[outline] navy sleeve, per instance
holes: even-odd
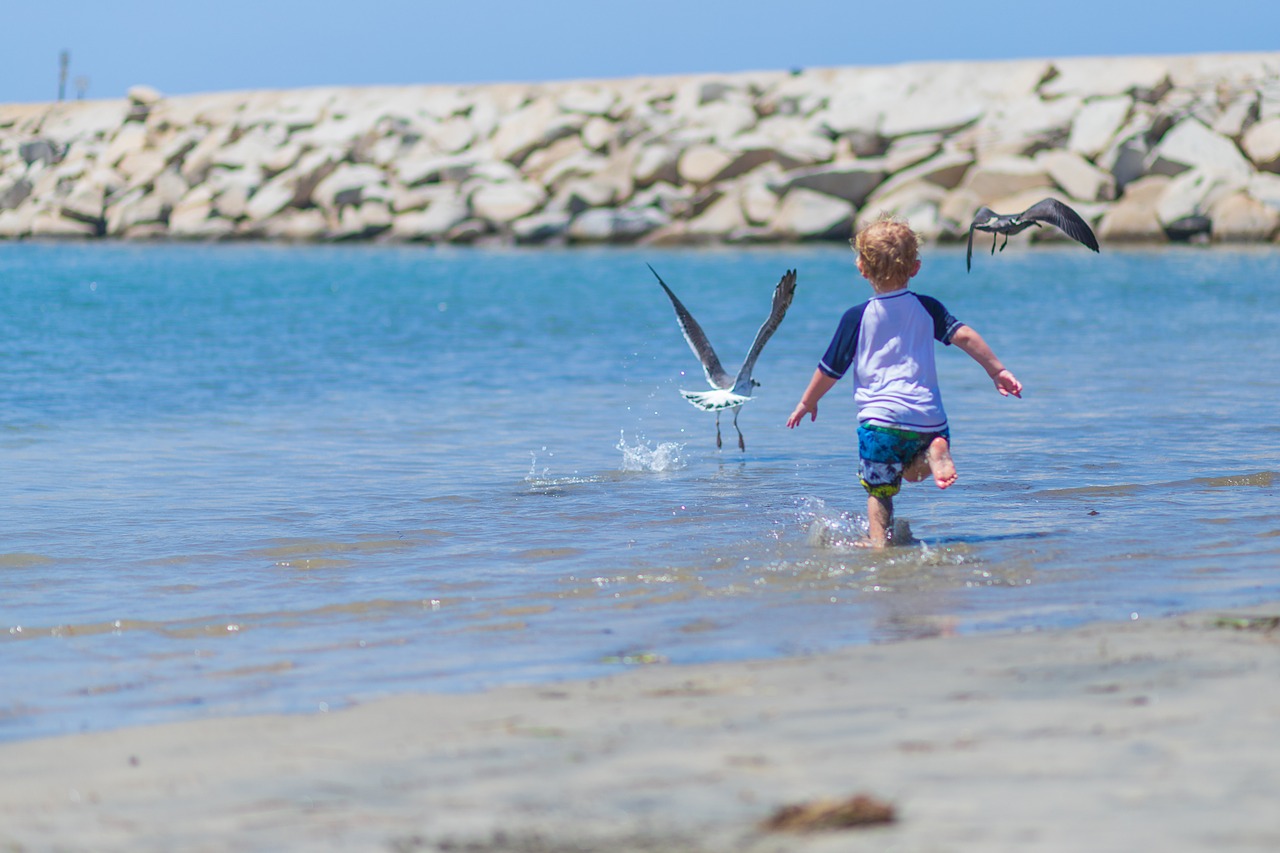
[[[839,379],[844,375],[852,364],[856,356],[858,337],[862,316],[867,306],[865,302],[848,310],[843,316],[828,348],[819,365],[821,371],[832,378]]]
[[[953,317],[941,303],[933,297],[915,294],[933,321],[935,339],[949,346],[956,331],[965,324]]]

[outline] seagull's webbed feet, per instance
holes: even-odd
[[[734,419],[733,424],[738,434],[738,443],[740,450],[745,451],[745,442],[744,437],[737,423],[738,413],[738,409],[735,409],[734,414]]]
[[[1000,251],[1003,252],[1008,242],[1009,238],[1007,232],[1004,236],[1004,240],[1000,247]]]
[[[993,232],[993,242],[991,251],[991,255],[995,256],[994,255],[996,252],[999,236],[997,232]]]
[[[716,443],[717,449],[722,449],[722,440],[720,426],[720,413],[716,412]]]

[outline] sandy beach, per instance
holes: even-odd
[[[602,680],[497,690],[475,695],[402,695],[339,711],[205,720],[0,745],[0,848],[23,850],[214,850],[721,851],[1280,850],[1280,615],[1276,605],[1004,636],[940,637],[804,658],[703,666],[648,665]],[[892,824],[802,833],[765,831],[761,824],[783,806],[862,793],[893,807]]]

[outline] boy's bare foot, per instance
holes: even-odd
[[[938,487],[943,490],[955,483],[958,478],[954,462],[949,452],[949,443],[944,437],[938,436],[933,439],[927,450],[926,456],[930,470]]]

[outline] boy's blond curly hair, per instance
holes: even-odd
[[[919,257],[919,237],[905,221],[888,214],[881,214],[875,221],[865,226],[850,242],[861,259],[864,274],[876,282],[894,287],[904,285],[914,273]]]

